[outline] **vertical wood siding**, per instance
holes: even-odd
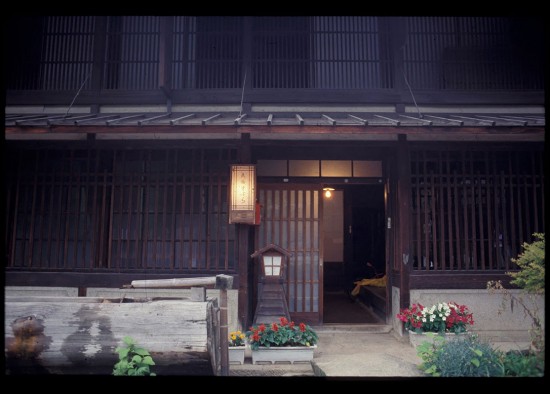
[[[403,75],[394,75],[394,70],[402,68],[412,89],[435,90],[540,90],[544,88],[544,49],[541,39],[543,27],[531,20],[509,17],[405,17],[407,37],[402,48],[402,56],[395,56],[400,39],[394,29],[403,28],[383,17],[349,16],[276,17],[208,16],[174,16],[166,39],[170,40],[170,65],[164,79],[172,83],[171,89],[242,89],[246,69],[249,87],[257,89],[390,89],[402,85]],[[93,63],[103,64],[102,76],[93,75],[101,88],[107,90],[158,90],[160,77],[160,65],[161,16],[106,16],[106,35],[96,23],[99,17],[81,16],[56,16],[30,21],[34,26],[24,29],[12,21],[9,29],[19,36],[20,41],[8,43],[7,85],[9,89],[62,90],[76,91],[91,73]],[[93,89],[90,77],[83,89]]]
[[[100,271],[105,269],[120,272],[136,270],[174,271],[182,272],[236,271],[235,227],[228,224],[227,193],[229,164],[235,161],[235,151],[228,149],[107,150],[68,150],[12,151],[10,160],[18,165],[10,173],[7,186],[6,219],[7,268],[33,270]]]
[[[314,316],[313,320],[317,319],[320,312],[319,296],[320,288],[320,205],[319,191],[311,186],[303,186],[295,185],[283,187],[279,185],[261,185],[259,192],[259,200],[262,207],[262,216],[261,223],[256,232],[256,250],[272,243],[277,245],[292,253],[287,271],[286,288],[290,312]]]
[[[543,154],[539,152],[508,151],[496,152],[429,150],[413,150],[412,155],[412,223],[414,270],[506,270],[514,268],[510,260],[520,253],[522,243],[531,241],[533,232],[544,232],[544,189]]]
[[[92,67],[95,26],[94,16],[59,16],[57,17],[47,17],[44,29],[41,56],[41,90],[78,90],[86,80],[85,88],[91,88],[91,80],[90,75]]]
[[[158,89],[159,59],[160,17],[152,16],[134,16],[130,17],[118,16],[110,17],[107,29],[107,50],[105,62],[104,89],[111,89],[140,90]]]
[[[531,26],[514,25],[515,21],[500,17],[409,17],[407,21],[410,34],[404,47],[404,71],[413,89],[479,89],[483,90],[500,89],[543,89],[542,54],[535,60],[529,54],[526,59],[525,45],[530,43],[519,39],[523,31]]]

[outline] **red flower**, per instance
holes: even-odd
[[[292,320],[289,324],[289,328],[292,329],[294,328],[295,324]]]
[[[287,325],[288,324],[288,320],[284,317],[281,317],[280,320],[281,327],[282,325],[283,327]]]
[[[278,325],[276,323],[272,323],[272,327],[271,327],[274,332],[277,332],[278,330]]]
[[[299,326],[299,328],[301,332],[305,332],[306,330],[306,325],[304,323],[300,323]]]
[[[263,324],[262,323],[259,327],[260,332],[264,332],[266,330],[266,326]]]
[[[257,341],[255,342],[259,341],[260,338],[258,333],[256,333],[258,332],[254,333],[252,337],[253,341]]]

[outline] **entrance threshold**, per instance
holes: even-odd
[[[323,323],[323,324],[312,326],[313,329],[317,332],[321,332],[325,333],[332,332],[336,333],[351,332],[374,333],[388,333],[392,331],[392,326],[387,324],[368,324],[330,323]]]

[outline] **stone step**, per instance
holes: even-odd
[[[327,324],[311,326],[317,333],[339,333],[350,332],[373,333],[388,333],[392,331],[392,326],[385,324],[353,324],[329,323],[325,323]]]

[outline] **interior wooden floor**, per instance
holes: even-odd
[[[343,291],[336,291],[332,292],[325,292],[324,295],[323,323],[360,324],[382,324],[380,321],[371,311],[358,301],[353,300]]]

